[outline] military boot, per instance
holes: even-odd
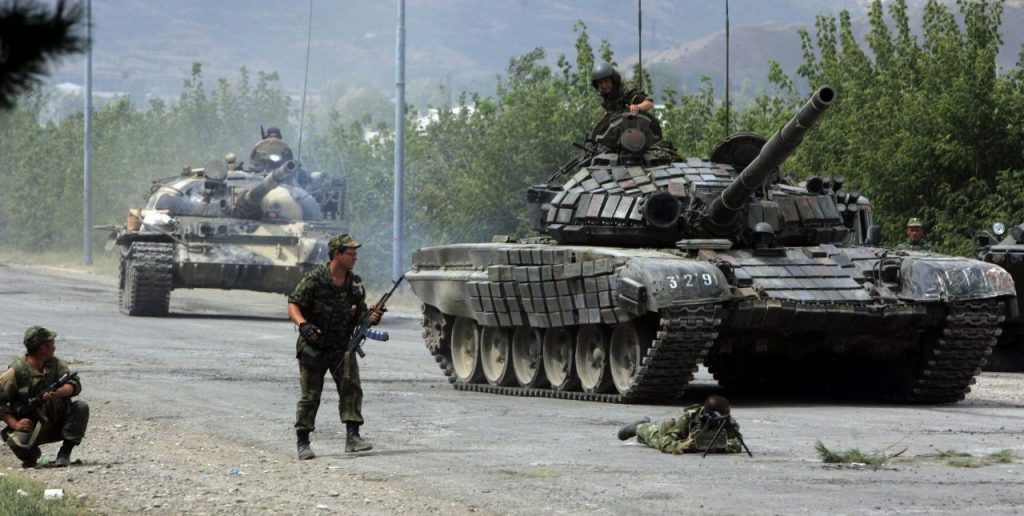
[[[651,418],[645,416],[643,419],[634,422],[630,424],[623,427],[619,430],[617,435],[619,440],[626,440],[637,435],[637,429],[640,424],[649,423]]]
[[[68,441],[64,441],[58,452],[55,460],[53,464],[56,467],[65,467],[70,466],[71,462],[70,456],[75,444],[69,443]]]
[[[315,454],[310,446],[309,435],[311,433],[307,430],[297,430],[297,455],[299,460],[307,460],[315,458]]]
[[[372,444],[363,440],[359,434],[359,423],[350,422],[346,423],[347,427],[346,452],[357,452],[372,450]]]

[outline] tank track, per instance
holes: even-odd
[[[450,383],[458,390],[517,396],[541,397],[610,403],[671,402],[678,400],[698,368],[698,363],[712,346],[718,335],[717,328],[721,323],[718,305],[700,305],[665,309],[660,311],[660,320],[656,336],[645,354],[632,386],[625,394],[610,394],[563,391],[547,388],[528,388],[517,386],[503,386],[480,383],[467,384],[457,381],[451,361],[440,343],[427,342],[427,346]],[[429,325],[425,316],[424,323],[426,337]]]
[[[167,315],[169,308],[169,298],[172,287],[173,255],[174,243],[143,242],[134,242],[131,247],[122,267],[132,267],[132,285],[122,284],[119,294],[121,311],[131,316],[158,316]]]
[[[897,397],[897,401],[916,403],[954,403],[963,399],[975,382],[975,376],[981,372],[981,367],[1000,333],[999,324],[1003,319],[1003,300],[984,300],[951,304],[941,336],[925,344],[922,350],[923,361],[906,393]]]

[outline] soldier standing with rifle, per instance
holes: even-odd
[[[33,326],[26,330],[23,341],[27,352],[23,357],[16,359],[0,377],[0,416],[8,426],[2,432],[2,437],[17,457],[22,460],[22,467],[28,468],[35,467],[41,455],[39,445],[64,440],[53,464],[57,466],[69,466],[72,449],[82,442],[89,418],[89,407],[83,400],[70,400],[81,392],[81,385],[75,373],[70,373],[67,363],[55,357],[55,339],[57,334],[41,326]]]
[[[346,452],[358,452],[372,449],[372,445],[361,438],[359,428],[364,422],[361,412],[362,396],[356,352],[347,349],[353,330],[364,317],[372,324],[378,324],[383,313],[383,306],[375,306],[372,311],[367,307],[361,278],[352,272],[356,263],[359,244],[348,233],[331,238],[328,244],[330,260],[307,274],[288,298],[288,316],[299,328],[296,357],[299,363],[301,394],[296,411],[297,454],[300,460],[313,459],[315,455],[310,446],[310,433],[314,431],[316,414],[320,404],[325,375],[330,372],[338,391],[340,417],[347,427]]]

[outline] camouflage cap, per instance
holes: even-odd
[[[53,340],[57,337],[57,333],[49,330],[42,326],[37,325],[29,328],[25,331],[23,342],[28,352],[33,352],[45,343]]]
[[[906,228],[910,228],[917,227],[919,228],[924,226],[923,225],[920,219],[916,217],[913,217],[908,220]]]
[[[348,234],[342,234],[332,238],[328,243],[329,250],[339,250],[343,248],[357,248],[361,246],[353,237]]]

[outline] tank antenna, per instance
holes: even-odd
[[[726,112],[725,123],[725,136],[728,137],[730,133],[730,102],[729,98],[730,80],[730,63],[729,59],[730,45],[729,1],[725,0],[725,34],[726,44],[725,75],[725,108]]]
[[[641,90],[644,90],[644,76],[642,66],[642,0],[637,0],[638,16],[638,21],[637,25],[638,31],[638,66],[637,64],[639,78],[638,83]]]
[[[302,140],[303,135],[304,115],[306,100],[309,68],[310,56],[311,28],[312,22],[313,0],[309,0],[309,11],[307,33],[307,48],[303,86],[303,90],[300,114],[299,136],[298,139],[296,160],[301,162]]]

